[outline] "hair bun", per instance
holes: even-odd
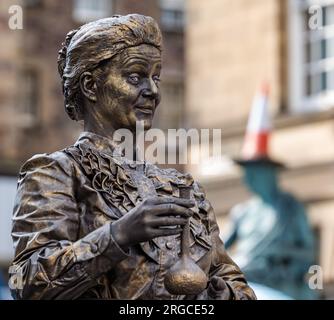
[[[65,40],[62,44],[62,48],[59,50],[58,55],[58,60],[57,58],[58,66],[58,71],[62,79],[66,65],[66,61],[67,49],[73,37],[78,31],[78,29],[74,29],[67,33]]]

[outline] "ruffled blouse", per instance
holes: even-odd
[[[180,235],[161,237],[132,246],[125,253],[111,236],[110,225],[137,205],[144,199],[154,195],[180,197],[180,187],[191,187],[191,198],[195,200],[194,213],[190,220],[191,237],[190,242],[190,255],[209,277],[218,276],[225,280],[231,293],[232,299],[252,299],[256,297],[248,285],[243,274],[227,254],[219,236],[219,231],[212,208],[199,184],[194,181],[191,175],[181,173],[173,169],[162,169],[150,163],[132,161],[121,156],[112,140],[84,131],[74,145],[51,154],[36,155],[25,163],[21,169],[14,209],[12,234],[15,250],[15,257],[10,270],[13,296],[18,299],[192,299],[209,299],[206,291],[197,296],[172,295],[164,288],[164,276],[171,266],[179,259],[181,242]]]

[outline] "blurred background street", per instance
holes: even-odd
[[[154,17],[161,25],[164,41],[162,84],[162,101],[156,114],[155,127],[166,130],[170,128],[217,128],[222,130],[222,151],[224,159],[214,163],[204,160],[198,165],[177,165],[178,170],[189,172],[202,183],[213,206],[222,232],[229,223],[231,208],[252,197],[242,179],[242,169],[231,160],[240,156],[253,99],[264,81],[270,85],[268,105],[272,121],[272,133],[270,143],[270,156],[285,165],[280,176],[280,183],[283,189],[291,193],[303,204],[315,238],[316,264],[321,266],[325,289],[319,291],[321,299],[334,299],[334,0],[144,0],[22,0],[1,0],[0,9],[0,259],[3,287],[7,285],[7,270],[13,255],[13,248],[10,235],[12,210],[19,168],[28,158],[37,153],[52,152],[74,143],[83,125],[71,121],[64,111],[60,80],[57,70],[57,55],[67,32],[86,22],[116,14],[139,13]],[[13,30],[9,28],[8,22],[11,15],[8,10],[13,4],[23,7],[23,29]],[[320,14],[314,26],[309,23],[314,16],[310,8],[317,9]],[[3,298],[8,298],[8,292],[4,289],[2,294]]]

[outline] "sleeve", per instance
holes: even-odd
[[[79,213],[75,196],[75,176],[72,163],[65,155],[57,156],[40,155],[32,158],[21,168],[14,208],[12,227],[12,236],[14,244],[15,256],[9,271],[10,275],[9,284],[14,299],[75,299],[97,284],[97,278],[128,256],[117,244],[111,236],[110,223],[106,224],[83,237],[79,240]]]
[[[278,211],[279,217],[277,225],[281,227],[274,233],[270,235],[276,239],[276,240],[271,247],[270,254],[267,259],[270,259],[270,264],[275,264],[275,268],[280,268],[285,269],[290,268],[288,272],[292,275],[295,274],[295,277],[300,277],[301,272],[306,273],[311,265],[315,263],[316,260],[314,235],[310,226],[304,206],[296,198],[290,194],[282,194],[279,204],[280,206]]]
[[[212,228],[211,231],[211,235],[213,246],[213,253],[211,269],[210,274],[210,278],[214,276],[220,277],[225,281],[231,292],[233,300],[240,300],[257,299],[252,289],[248,285],[244,275],[236,264],[232,260],[229,256],[226,251],[223,243],[219,236],[219,230],[214,214],[213,210],[211,208],[210,213],[210,220]]]
[[[239,223],[242,218],[244,210],[243,209],[243,205],[239,204],[234,207],[231,210],[229,214],[228,228],[224,228],[227,229],[222,231],[224,231],[223,238],[226,250],[227,249],[228,249],[235,243],[238,238],[238,235]]]
[[[207,213],[208,219],[209,231],[212,241],[212,260],[210,270],[210,280],[214,275],[224,280],[230,290],[232,300],[255,300],[256,296],[252,289],[249,286],[244,275],[239,268],[227,254],[224,244],[219,235],[220,232],[213,209],[209,201],[205,197],[205,193],[202,187],[198,186],[203,194],[203,200],[200,205],[200,208],[204,209]]]

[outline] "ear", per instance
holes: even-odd
[[[95,102],[97,101],[96,94],[96,90],[97,88],[96,83],[91,72],[86,72],[82,73],[79,80],[80,82],[80,87],[83,94],[88,100]]]

